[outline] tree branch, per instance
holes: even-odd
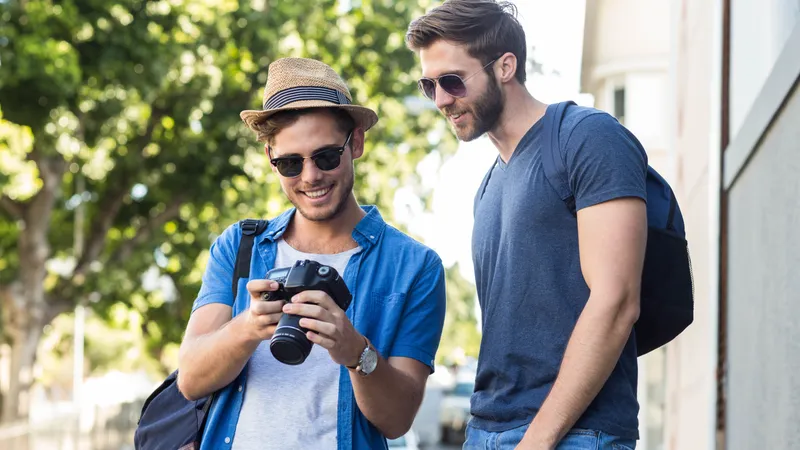
[[[125,170],[124,165],[117,165],[107,177],[115,180],[114,186],[104,197],[99,208],[99,213],[91,225],[89,235],[81,252],[80,258],[73,272],[73,276],[85,274],[88,267],[93,261],[97,260],[105,247],[107,234],[124,203],[125,198],[135,182]],[[145,131],[131,142],[131,146],[137,148],[143,148],[150,142],[156,125],[164,115],[163,111],[153,107]],[[135,152],[136,155],[141,155],[141,152]]]
[[[6,211],[15,219],[22,219],[24,212],[24,208],[22,204],[16,201],[5,195],[0,195],[0,206]]]
[[[63,175],[67,168],[67,161],[59,154],[51,156],[44,156],[35,140],[34,145],[32,150],[26,155],[29,159],[35,162],[43,185],[39,192],[34,196],[30,202],[26,212],[27,218],[35,218],[36,223],[45,230],[49,228],[49,219],[52,212],[55,201],[60,193],[61,184]],[[26,227],[35,226],[26,219]]]
[[[76,300],[72,294],[68,297],[57,296],[52,294],[45,295],[47,305],[48,305],[44,312],[43,323],[49,324],[57,317],[61,314],[72,311],[76,305]]]
[[[187,195],[183,194],[178,194],[173,199],[162,212],[151,218],[137,230],[133,238],[125,241],[120,245],[109,260],[109,263],[120,263],[128,259],[136,248],[150,238],[154,231],[161,227],[167,222],[179,216],[180,208],[186,200]]]
[[[127,175],[123,173],[113,179],[117,180],[115,184],[103,198],[90,228],[90,230],[79,260],[73,272],[73,277],[79,275],[83,275],[91,262],[97,260],[105,245],[107,234],[124,203],[125,198],[130,190],[132,183]]]

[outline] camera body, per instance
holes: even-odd
[[[261,297],[266,301],[275,301],[284,300],[290,303],[292,297],[301,292],[311,290],[318,290],[327,293],[343,311],[347,310],[352,300],[352,296],[343,279],[333,267],[321,264],[312,260],[298,260],[293,266],[273,269],[268,272],[266,278],[278,282],[279,286],[278,290],[264,293]],[[270,351],[276,359],[288,365],[298,365],[304,362],[311,350],[313,343],[305,336],[308,330],[300,326],[299,322],[302,317],[294,314],[283,314],[278,323],[270,343]]]

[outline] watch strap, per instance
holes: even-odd
[[[352,366],[344,366],[349,369],[354,370],[358,370],[359,367],[363,364],[363,360],[367,351],[368,351],[370,347],[370,343],[365,336],[365,346],[361,353],[360,354],[358,360],[356,364]]]

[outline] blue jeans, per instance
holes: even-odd
[[[635,440],[624,439],[598,431],[582,429],[573,429],[565,435],[556,448],[556,450],[634,450],[636,444]],[[513,450],[523,437],[528,427],[528,424],[502,432],[488,432],[468,425],[466,431],[466,440],[463,446],[463,450]]]

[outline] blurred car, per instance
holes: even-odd
[[[442,441],[446,443],[456,443],[464,441],[466,426],[470,416],[470,399],[474,389],[475,374],[472,371],[467,373],[459,373],[452,388],[446,392],[442,400],[440,414],[440,421]]]
[[[405,435],[395,439],[388,439],[388,448],[394,450],[419,450],[419,442],[416,434],[413,429],[408,431]]]

